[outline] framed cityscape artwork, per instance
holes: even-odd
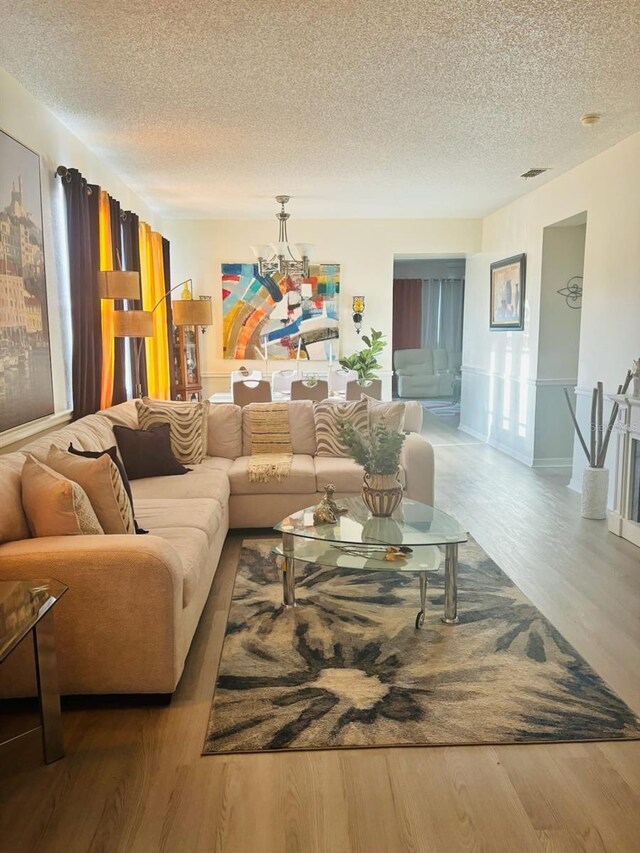
[[[294,359],[298,357],[316,360],[333,360],[338,358],[340,270],[339,264],[321,264],[311,265],[307,279],[296,273],[288,276],[276,274],[260,276],[257,265],[252,263],[224,263],[222,268],[223,324],[223,357],[230,359]]]
[[[0,130],[0,431],[4,431],[53,413],[54,408],[47,304],[39,156],[4,132]]]
[[[522,254],[495,262],[490,265],[490,330],[522,330],[524,326],[526,255]]]

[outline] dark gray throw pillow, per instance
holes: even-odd
[[[180,475],[185,474],[191,470],[180,463],[176,458],[171,448],[170,425],[167,423],[158,425],[146,430],[131,428],[119,425],[114,425],[113,429],[128,478],[130,480],[162,476]]]
[[[146,534],[149,532],[140,527],[135,517],[135,512],[132,493],[127,473],[121,460],[118,454],[116,445],[102,451],[82,451],[75,448],[71,442],[68,448],[68,452],[78,456],[95,459],[107,453],[118,469],[134,515],[134,524],[136,534]]]

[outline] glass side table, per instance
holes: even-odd
[[[56,580],[0,580],[0,665],[29,633],[33,635],[44,761],[49,764],[63,757],[64,751],[52,608],[67,590],[65,585]]]

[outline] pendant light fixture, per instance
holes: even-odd
[[[277,195],[275,200],[281,207],[276,216],[279,222],[279,229],[278,242],[274,244],[258,244],[251,247],[258,264],[258,272],[262,276],[278,273],[287,277],[296,272],[305,278],[309,277],[309,257],[313,248],[313,244],[301,243],[293,245],[289,243],[287,231],[287,222],[291,215],[285,211],[285,205],[290,201],[290,196],[284,195]]]

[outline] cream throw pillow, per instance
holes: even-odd
[[[170,429],[172,451],[177,460],[183,464],[200,464],[207,452],[209,400],[196,403],[154,400],[145,396],[142,401],[137,401],[139,427],[146,430],[159,424],[169,423]]]
[[[403,432],[405,413],[405,405],[403,402],[379,401],[362,394],[361,399],[368,400],[371,429],[374,429],[378,424],[383,423],[390,431]]]
[[[96,535],[104,532],[85,492],[77,483],[66,478],[37,460],[32,455],[28,455],[22,470],[22,501],[32,536],[39,537],[74,535]]]
[[[135,534],[135,529],[133,511],[120,474],[113,460],[106,454],[95,459],[83,457],[61,450],[52,444],[46,459],[46,465],[53,470],[78,484],[86,494],[105,534]]]
[[[314,402],[314,414],[316,430],[317,456],[324,456],[344,458],[349,457],[349,453],[338,437],[338,431],[340,423],[348,423],[360,432],[366,432],[369,428],[369,412],[367,400],[343,402],[328,401]]]

